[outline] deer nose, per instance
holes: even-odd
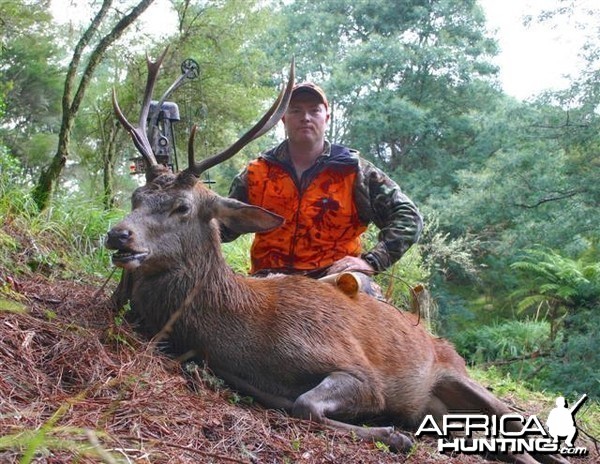
[[[132,230],[125,228],[112,228],[108,233],[106,242],[109,247],[113,247],[118,248],[126,245],[131,238],[132,234]]]

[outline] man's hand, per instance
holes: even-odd
[[[329,275],[336,274],[342,272],[349,272],[354,271],[359,272],[363,272],[368,275],[374,275],[374,268],[366,261],[359,257],[350,256],[346,256],[332,264],[327,273]]]

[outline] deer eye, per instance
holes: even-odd
[[[189,213],[191,209],[189,205],[185,203],[181,203],[183,204],[178,205],[172,212],[171,214],[175,214],[184,215]]]

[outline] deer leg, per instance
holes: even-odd
[[[327,416],[340,417],[353,417],[377,414],[383,410],[383,401],[369,385],[352,375],[344,372],[334,372],[328,376],[317,386],[298,397],[294,403],[292,410],[294,416],[315,421],[332,428],[339,429],[351,432],[363,440],[372,441],[379,441],[387,445],[394,451],[405,452],[411,448],[412,440],[407,436],[394,430],[394,427],[366,427],[358,426],[332,419]]]
[[[481,413],[491,415],[502,415],[511,413],[510,409],[486,389],[468,378],[461,378],[443,377],[436,385],[432,391],[436,401],[441,401],[449,411],[456,410],[468,410],[481,411]],[[516,463],[531,464],[541,462],[545,464],[568,464],[568,461],[560,455],[553,455],[537,454],[533,453],[532,455],[525,454],[519,455],[514,455],[496,456],[496,458],[509,459]],[[515,423],[512,422],[508,424],[513,431],[519,431],[520,427]]]

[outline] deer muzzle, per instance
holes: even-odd
[[[133,269],[139,266],[146,259],[149,254],[148,250],[144,249],[139,249],[134,246],[133,239],[134,235],[130,229],[118,227],[115,227],[108,232],[105,244],[107,248],[116,251],[111,258],[114,265],[127,269]]]

